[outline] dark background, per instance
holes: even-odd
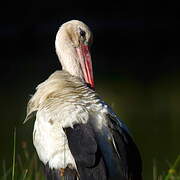
[[[60,68],[60,64],[56,56],[55,51],[54,42],[56,33],[60,25],[69,20],[76,19],[81,20],[87,24],[93,32],[94,36],[94,43],[92,47],[92,56],[94,68],[96,87],[97,90],[108,103],[112,105],[115,110],[129,126],[140,149],[144,163],[144,173],[145,179],[152,179],[153,158],[157,160],[159,168],[159,173],[164,172],[169,167],[167,162],[173,162],[178,154],[180,146],[178,140],[180,136],[179,129],[180,122],[179,121],[180,80],[179,49],[178,33],[177,28],[179,22],[177,18],[177,6],[173,4],[163,2],[147,4],[145,5],[143,1],[121,1],[117,2],[111,1],[106,2],[90,1],[37,1],[8,1],[1,4],[0,11],[0,79],[1,84],[0,95],[1,122],[0,135],[0,167],[2,159],[10,162],[12,152],[13,130],[15,126],[18,128],[18,145],[23,140],[29,141],[32,148],[31,136],[32,125],[28,128],[23,126],[22,122],[25,116],[26,106],[30,94],[34,92],[36,85],[46,79],[51,73]]]

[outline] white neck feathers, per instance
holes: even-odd
[[[76,49],[73,44],[70,36],[66,30],[65,28],[61,27],[58,32],[56,36],[55,44],[56,50],[56,52],[58,56],[60,62],[62,66],[62,69],[65,70],[71,74],[71,75],[76,76],[84,80],[82,71],[78,58],[77,54]]]

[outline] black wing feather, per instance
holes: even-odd
[[[64,177],[60,176],[58,170],[52,170],[46,167],[46,175],[48,180],[62,180],[60,179],[69,180],[76,180],[78,176],[79,180],[142,180],[142,166],[141,159],[139,151],[132,138],[129,134],[126,129],[120,126],[120,124],[116,118],[109,116],[109,128],[113,137],[114,142],[110,142],[104,134],[99,131],[94,130],[92,125],[88,123],[86,124],[77,124],[72,128],[65,128],[64,131],[67,137],[70,150],[75,160],[77,166],[78,172],[72,169],[66,168],[64,172]]]
[[[79,175],[80,175],[80,180],[105,180],[107,179],[106,170],[105,164],[99,147],[96,140],[95,134],[90,124],[77,124],[72,128],[68,128],[64,129],[64,130],[66,134],[71,152],[76,162]]]
[[[142,180],[142,162],[139,150],[138,149],[131,136],[127,131],[127,130],[121,127],[120,126],[118,120],[111,117],[109,117],[110,121],[109,121],[111,132],[113,136],[117,150],[117,152],[119,155],[121,170],[125,179],[130,180]]]

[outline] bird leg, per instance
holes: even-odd
[[[65,170],[64,168],[60,168],[60,176],[64,176]]]
[[[73,164],[68,164],[66,168],[60,168],[59,171],[59,175],[62,177],[68,175],[72,174],[70,175],[72,176],[78,176],[79,178],[79,175],[72,165]]]

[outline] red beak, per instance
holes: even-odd
[[[92,64],[91,57],[88,46],[87,45],[81,44],[80,47],[77,48],[77,52],[80,60],[81,67],[83,72],[84,78],[87,84],[90,84],[91,87],[94,88],[94,84],[93,73]]]

